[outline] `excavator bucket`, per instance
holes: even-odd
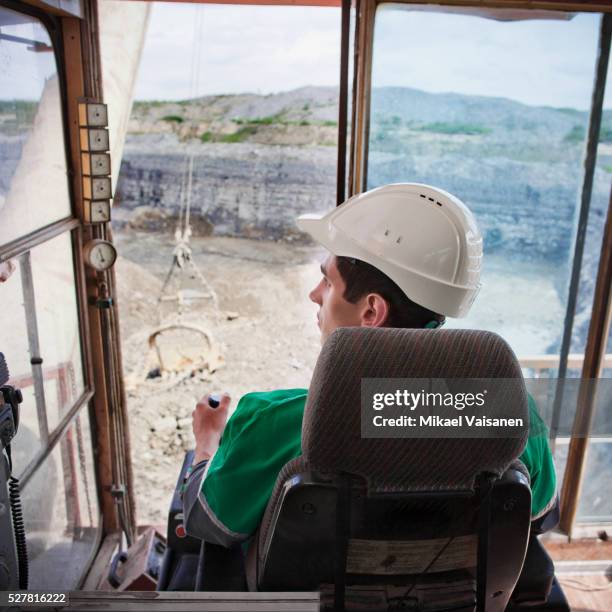
[[[166,373],[179,372],[187,374],[201,370],[215,371],[222,365],[223,360],[215,343],[210,333],[201,327],[193,324],[176,322],[160,326],[151,333],[148,338],[149,352],[147,367],[148,377],[152,378]]]

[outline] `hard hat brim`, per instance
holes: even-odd
[[[329,249],[328,233],[325,229],[326,222],[323,220],[324,214],[302,214],[297,219],[297,224],[300,230],[308,234],[317,242]]]

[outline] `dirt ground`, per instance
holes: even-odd
[[[198,398],[206,393],[227,391],[233,398],[232,409],[243,393],[281,388],[308,387],[320,345],[316,317],[317,307],[307,299],[307,293],[320,279],[319,264],[326,253],[319,247],[231,238],[192,238],[193,260],[218,296],[220,314],[216,315],[211,300],[198,300],[198,305],[187,308],[183,320],[207,328],[224,362],[214,373],[203,370],[185,378],[172,374],[146,380],[145,374],[155,365],[154,353],[149,353],[148,337],[158,326],[158,297],[172,260],[174,241],[170,235],[116,230],[114,238],[120,255],[116,268],[123,351],[138,518],[138,524],[164,524],[173,490],[184,453],[194,445],[191,427],[191,413]],[[207,344],[194,333],[174,336],[178,343],[195,344],[206,349]],[[184,273],[181,285],[186,290],[204,290],[199,281]],[[162,307],[165,321],[171,318],[175,303],[167,302]]]

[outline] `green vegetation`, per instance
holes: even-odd
[[[227,143],[235,143],[242,142],[250,136],[254,135],[258,131],[256,126],[247,125],[247,126],[240,128],[236,133],[222,135],[219,140],[220,142]]]
[[[605,165],[601,168],[603,168],[603,170],[609,173],[612,173],[612,165]]]
[[[566,135],[564,138],[564,142],[576,143],[580,143],[584,142],[586,134],[583,126],[579,125],[575,125]]]
[[[249,120],[248,123],[254,125],[271,125],[277,123],[283,123],[280,121],[280,117],[278,114],[276,115],[260,118],[254,118]]]
[[[584,111],[580,111],[576,109],[564,107],[558,108],[548,107],[544,107],[548,109],[554,110],[560,113],[576,117],[580,117],[580,116],[585,114]]]
[[[271,116],[264,117],[248,118],[238,117],[231,120],[238,125],[264,125],[283,124],[282,118],[282,113],[278,113]]]
[[[142,109],[147,110],[151,108],[161,107],[161,106],[169,104],[173,104],[175,102],[160,100],[149,100],[147,101],[135,101],[133,105],[134,109]],[[178,104],[182,104],[179,101]]]
[[[300,127],[301,126],[309,126],[310,124],[310,122],[306,120],[303,120],[299,122]]]
[[[608,125],[602,125],[600,132],[600,135],[599,142],[608,143],[612,143],[612,126]]]
[[[0,114],[8,116],[3,117],[2,126],[4,134],[18,133],[22,130],[31,126],[38,110],[39,101],[19,100],[6,100],[0,102]]]
[[[433,122],[435,123],[426,124],[417,129],[421,131],[452,135],[481,135],[488,134],[492,132],[491,128],[489,128],[474,124],[453,123],[443,122]]]
[[[327,121],[323,121],[322,125],[328,127],[337,127],[337,121],[331,120],[325,120]]]
[[[566,135],[564,139],[565,142],[574,143],[583,143],[586,138],[586,131],[583,125],[575,125]],[[612,125],[602,125],[600,130],[599,141],[601,143],[612,143]]]
[[[310,106],[307,102],[302,108],[302,110],[306,112],[309,111],[310,107]]]
[[[167,115],[163,117],[162,116],[162,120],[167,122],[182,123],[184,122],[184,118],[178,115]]]
[[[207,131],[200,135],[200,139],[203,143],[210,142],[213,140],[214,136],[212,132],[208,131]]]

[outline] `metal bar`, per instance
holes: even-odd
[[[374,23],[376,4],[376,0],[360,0],[360,18],[358,38],[356,42],[358,49],[357,63],[356,100],[355,139],[353,146],[354,153],[352,194],[361,193],[366,185],[365,177],[367,161],[371,83],[372,48]]]
[[[39,430],[42,446],[46,444],[49,437],[44,387],[44,378],[42,368],[43,359],[40,354],[39,338],[36,313],[35,295],[33,283],[30,252],[26,252],[19,259],[24,306],[31,366]]]
[[[58,425],[49,436],[46,448],[41,449],[24,470],[19,478],[22,491],[28,483],[33,475],[51,453],[63,435],[83,406],[86,406],[93,395],[93,391],[86,389],[79,399],[70,410],[62,419]]]
[[[612,15],[603,15],[601,21],[598,56],[596,64],[596,68],[584,162],[584,172],[578,225],[576,235],[571,277],[568,293],[568,299],[564,325],[564,332],[562,342],[550,431],[550,438],[554,451],[554,440],[558,431],[562,405],[563,393],[563,382],[567,373],[567,366],[576,308],[586,233],[592,193],[599,135],[601,124],[603,104],[610,51],[610,45],[612,30]]]
[[[372,73],[374,34],[376,12],[378,4],[377,0],[368,0],[368,7],[366,13],[363,44],[366,51],[363,64],[363,88],[362,92],[363,100],[363,107],[361,132],[362,136],[362,151],[360,163],[361,162],[358,188],[360,192],[366,190],[368,185],[368,167],[371,109],[371,101]]]
[[[538,9],[543,10],[594,12],[612,12],[612,7],[609,0],[584,0],[580,2],[564,0],[436,0],[435,5],[452,7],[457,6],[500,8],[516,8],[530,10]],[[205,0],[166,0],[170,2],[209,4],[251,5],[260,6],[324,6],[335,7],[340,6],[340,0]],[[402,3],[411,4],[427,4],[428,0],[402,0]],[[147,2],[152,2],[157,0],[137,0]],[[429,0],[430,5],[434,3]]]
[[[47,43],[30,39],[20,37],[2,33],[0,31],[0,40],[6,40],[11,42],[20,43],[32,46],[33,50],[38,51],[53,51],[53,47],[49,46]]]
[[[338,206],[345,200],[346,186],[346,158],[347,136],[348,94],[349,58],[350,28],[350,20],[351,0],[342,0],[341,29],[340,83],[338,121],[338,136],[337,183],[337,197],[336,202]]]
[[[125,387],[124,378],[121,374],[123,371],[121,332],[119,316],[119,310],[116,300],[113,300],[113,304],[110,313],[110,319],[111,329],[114,339],[114,362],[116,370],[119,374],[116,379],[118,398],[122,407],[120,415],[120,419],[123,432],[123,440],[124,454],[127,459],[122,463],[126,480],[129,511],[134,530],[136,527],[136,501],[135,496],[131,444],[127,406],[127,397]],[[109,280],[111,288],[116,288],[116,282],[115,269],[114,266],[109,270]],[[107,238],[112,241],[112,232],[110,226],[107,230]]]
[[[353,52],[353,68],[352,91],[351,120],[351,130],[349,156],[348,197],[354,196],[355,166],[356,128],[357,116],[357,93],[359,53],[360,24],[361,16],[361,0],[355,0],[355,22]]]
[[[542,370],[546,370],[557,369],[559,364],[559,357],[556,355],[528,355],[518,357],[519,363],[522,368],[526,368]],[[573,369],[582,368],[584,361],[584,354],[570,353],[568,356],[568,367]],[[612,368],[612,353],[607,353],[604,357],[603,367],[607,369]]]
[[[10,259],[18,257],[37,246],[63,233],[74,229],[80,225],[78,219],[72,217],[68,217],[25,235],[0,247],[0,263]]]
[[[593,305],[593,311],[590,323],[582,375],[583,383],[580,388],[573,432],[568,451],[567,465],[562,488],[560,506],[561,514],[560,527],[570,536],[577,511],[586,462],[586,455],[589,444],[589,437],[584,432],[590,433],[595,411],[595,398],[597,384],[590,384],[591,380],[596,381],[601,375],[602,365],[609,334],[612,311],[612,189],[610,198],[602,245]]]

